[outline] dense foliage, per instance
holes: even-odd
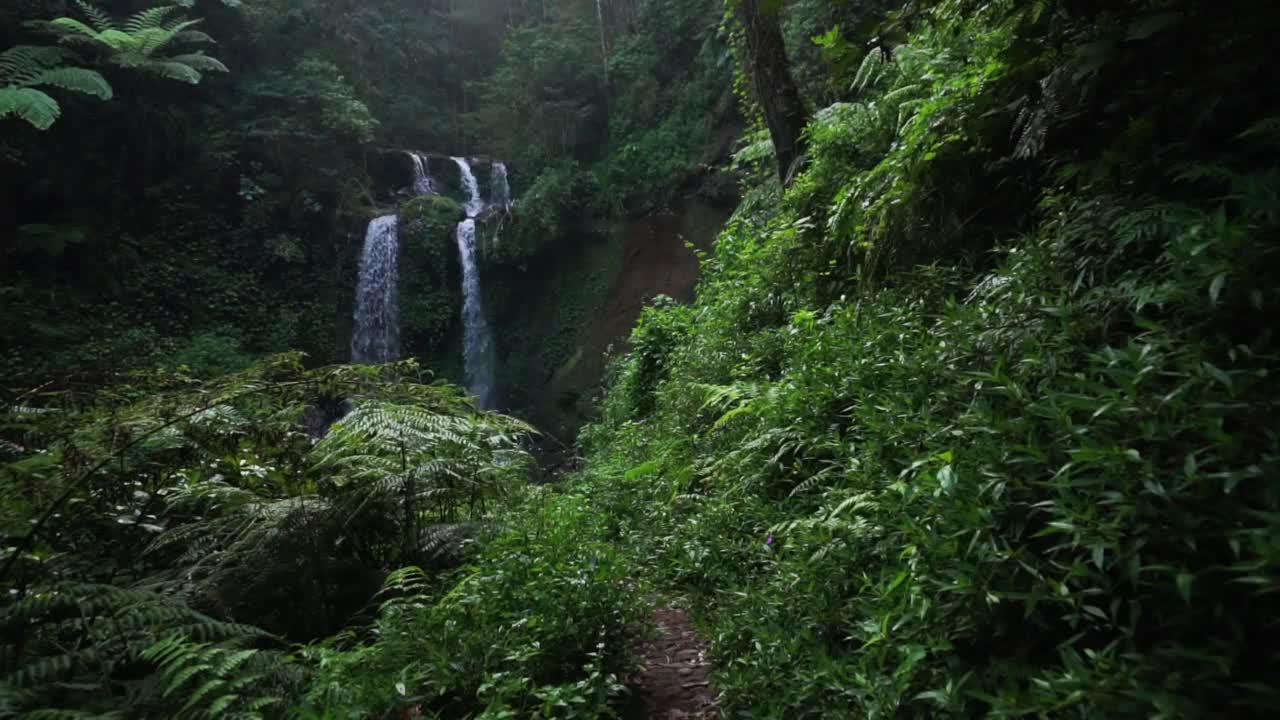
[[[893,17],[901,42],[847,66],[848,96],[820,111],[808,131],[809,168],[784,195],[764,180],[723,235],[695,305],[649,310],[633,335],[634,352],[618,365],[602,424],[591,431],[587,489],[638,563],[692,596],[714,640],[727,714],[734,717],[1265,717],[1278,708],[1275,617],[1264,607],[1279,588],[1277,465],[1275,343],[1268,321],[1279,299],[1268,269],[1275,267],[1277,96],[1247,81],[1280,17],[1226,4],[1136,3],[1102,14],[1076,3],[951,3],[909,9]],[[824,43],[857,48],[862,38],[836,34]]]
[[[636,648],[654,604],[685,602],[710,646],[720,714],[734,718],[1264,718],[1280,712],[1280,629],[1269,604],[1280,590],[1280,454],[1274,233],[1280,231],[1280,92],[1264,78],[1280,13],[1244,0],[830,2],[730,0],[214,2],[75,4],[31,0],[0,11],[0,161],[23,171],[4,180],[3,389],[0,393],[0,718],[597,718],[623,715]],[[450,231],[463,215],[449,154],[476,154],[484,190],[492,194],[494,157],[509,161],[517,196],[482,215],[480,260],[510,398],[518,405],[580,361],[592,316],[624,262],[618,222],[740,189],[743,201],[703,263],[696,300],[651,302],[614,360],[573,472],[540,472],[531,451],[540,434],[524,420],[485,411],[442,378],[461,378],[458,262]],[[345,356],[357,243],[370,216],[399,215],[405,361],[384,366],[329,365]],[[411,193],[407,149],[425,149],[438,194]]]

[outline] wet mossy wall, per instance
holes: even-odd
[[[445,372],[449,366],[435,361],[447,357],[445,350],[453,336],[460,332],[461,298],[459,276],[460,272],[454,239],[456,224],[466,217],[463,208],[455,201],[445,196],[422,196],[408,202],[400,208],[401,271],[400,276],[400,294],[402,347],[405,355],[420,358],[426,365]]]
[[[545,392],[558,372],[579,353],[598,310],[603,307],[622,262],[622,236],[605,225],[577,227],[569,239],[557,245],[556,252],[543,254],[522,265],[495,267],[485,292],[494,328],[499,362],[499,379],[505,402],[515,408],[548,410],[547,404],[562,401],[572,404],[577,398],[548,398]]]

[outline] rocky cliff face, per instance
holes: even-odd
[[[517,281],[520,290],[499,309],[498,339],[511,403],[545,430],[567,442],[573,438],[589,411],[594,391],[604,376],[609,356],[624,351],[632,328],[643,307],[662,294],[684,303],[693,298],[700,272],[698,251],[709,251],[731,211],[692,200],[680,209],[645,217],[614,222],[587,235],[571,254],[536,264]]]

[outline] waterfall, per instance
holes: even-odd
[[[465,159],[454,157],[454,161],[459,167],[467,200],[464,206],[468,218],[457,225],[457,241],[463,274],[464,364],[469,390],[477,399],[480,407],[487,409],[496,406],[492,336],[483,308],[476,248],[476,217],[486,206],[479,193],[478,184],[469,163]]]
[[[432,194],[434,190],[429,171],[428,159],[418,153],[410,152],[408,153],[412,160],[414,172],[413,190],[416,195]]]
[[[476,258],[476,224],[474,219],[468,218],[457,226],[457,240],[463,273],[464,362],[469,390],[477,399],[482,408],[491,408],[495,405],[494,369],[491,333],[483,310],[480,281]]]
[[[464,207],[468,218],[476,218],[484,208],[485,204],[480,194],[477,180],[468,161],[463,158],[455,157],[451,159],[459,166],[464,191],[467,197]]]
[[[494,162],[492,165],[492,177],[491,204],[507,210],[510,206],[510,190],[507,167],[501,162]]]
[[[375,218],[368,226],[360,267],[355,307],[351,354],[352,362],[379,364],[397,360],[399,355],[398,260],[398,222],[396,214]]]
[[[603,0],[596,0],[596,6],[600,37],[602,57],[604,82],[607,90],[609,86],[609,57],[607,35],[603,7]]]

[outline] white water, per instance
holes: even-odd
[[[464,208],[468,217],[457,226],[457,241],[463,274],[464,365],[469,390],[476,398],[481,408],[493,408],[496,403],[492,334],[483,310],[480,279],[476,256],[476,217],[486,206],[480,195],[478,185],[469,163],[464,158],[452,158],[460,170],[467,199]]]
[[[507,168],[503,162],[493,162],[492,171],[491,205],[505,209],[509,209],[511,202]]]
[[[607,35],[604,18],[603,7],[603,0],[596,0],[596,5],[601,47],[604,78],[607,87],[609,84],[609,60]]]
[[[361,260],[354,315],[351,358],[354,363],[381,364],[399,359],[398,254],[398,222],[396,214],[376,218],[369,224]]]
[[[495,404],[494,364],[491,332],[483,310],[480,281],[476,258],[476,220],[468,218],[457,226],[457,240],[463,273],[464,362],[469,391],[476,397],[481,408],[492,408]]]
[[[415,194],[420,195],[435,193],[429,171],[428,159],[421,154],[410,152],[409,154],[413,162],[414,176],[413,189]]]
[[[485,208],[485,204],[480,194],[477,180],[468,161],[463,158],[455,157],[451,159],[459,166],[464,191],[467,197],[464,207],[468,218],[475,218]]]

